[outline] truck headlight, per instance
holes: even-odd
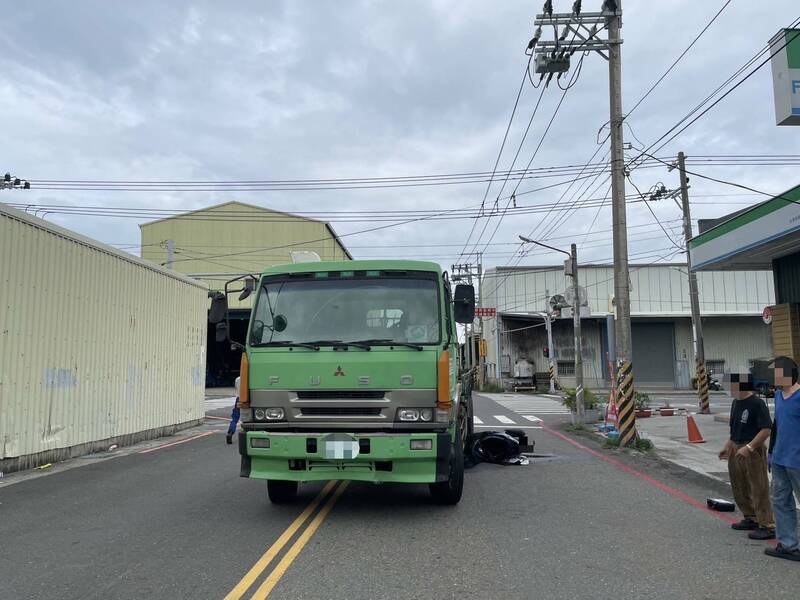
[[[284,409],[279,407],[274,407],[270,408],[255,408],[253,411],[254,419],[257,421],[274,421],[283,420],[285,415]]]
[[[275,407],[273,408],[269,408],[265,409],[265,418],[268,420],[282,420],[284,417],[284,409],[279,407]]]
[[[433,417],[433,409],[429,408],[424,408],[419,411],[419,417],[421,421],[428,422],[432,421]]]
[[[419,411],[416,409],[398,409],[398,420],[403,421],[415,421],[419,420]]]

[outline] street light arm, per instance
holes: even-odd
[[[559,252],[571,257],[571,254],[568,252],[552,246],[530,239],[520,235],[519,238],[522,241],[526,243],[530,243]]]

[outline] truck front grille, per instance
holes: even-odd
[[[298,400],[349,400],[384,399],[385,395],[385,391],[365,390],[304,390],[296,392]]]
[[[305,407],[300,409],[301,416],[380,416],[381,412],[381,407]]]

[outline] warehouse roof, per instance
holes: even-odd
[[[139,224],[140,228],[171,220],[180,219],[184,219],[192,215],[222,208],[228,206],[234,206],[250,208],[262,212],[286,216],[311,222],[323,224],[345,253],[350,259],[354,259],[330,223],[308,217],[274,209],[243,202],[235,201],[229,201],[222,203],[204,207],[194,210],[154,220]]]
[[[19,221],[82,245],[90,247],[98,251],[151,270],[197,287],[207,289],[207,285],[197,280],[175,271],[167,269],[150,261],[141,258],[65,228],[61,227],[43,219],[33,216],[23,211],[8,206],[0,201],[0,215]]]

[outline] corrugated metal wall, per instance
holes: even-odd
[[[736,319],[714,318],[703,319],[704,348],[707,361],[716,361],[725,360],[725,371],[739,371],[748,369],[750,360],[760,358],[767,358],[772,356],[772,327],[764,323],[761,317],[741,317]]]
[[[146,262],[0,204],[0,459],[25,456],[197,420],[203,416],[207,299],[207,288],[201,283],[159,268]]]
[[[489,270],[483,280],[484,295],[482,302],[484,306],[493,306],[502,312],[524,312],[545,310],[548,295],[563,294],[570,283],[562,268],[522,267],[518,269]],[[772,273],[768,271],[721,271],[697,273],[701,314],[760,314],[764,307],[774,304]],[[673,316],[690,315],[690,309],[686,265],[632,266],[630,270],[631,288],[631,311],[633,316]],[[613,281],[613,268],[605,266],[579,268],[580,285],[586,289],[592,315],[604,315],[612,312],[611,300],[614,296]]]
[[[142,257],[157,264],[163,264],[168,256],[164,240],[174,240],[176,245],[173,267],[176,271],[187,274],[235,273],[244,272],[261,273],[266,267],[291,262],[290,251],[307,250],[317,252],[323,260],[349,260],[349,254],[326,223],[237,202],[230,202],[183,215],[141,225]],[[198,277],[212,289],[222,289],[230,275]],[[231,308],[251,308],[254,295],[240,303],[234,295],[230,299]]]

